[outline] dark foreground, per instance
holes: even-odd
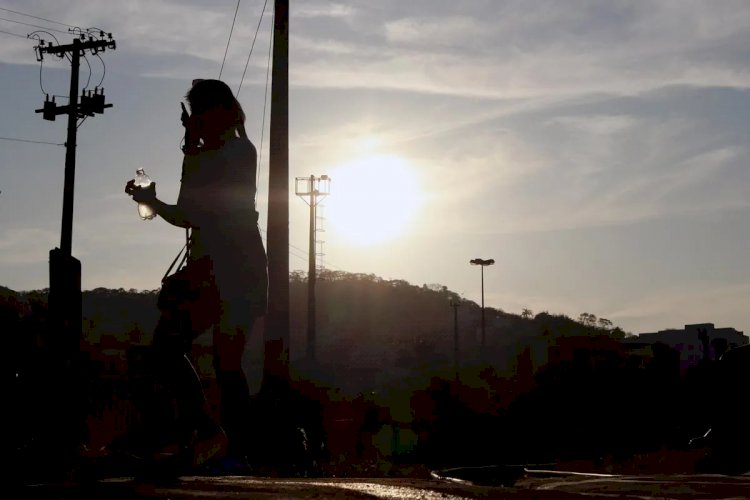
[[[78,499],[145,499],[150,498],[175,500],[208,498],[219,500],[261,498],[287,499],[308,498],[452,499],[497,498],[560,499],[574,498],[705,499],[750,498],[750,475],[729,476],[716,474],[623,475],[587,474],[561,471],[522,470],[511,484],[488,486],[445,478],[424,479],[380,478],[343,479],[339,478],[288,479],[232,476],[218,477],[184,476],[168,484],[158,485],[137,481],[128,477],[106,479],[83,484],[50,484],[25,486],[19,495],[5,498],[53,499],[57,500]]]

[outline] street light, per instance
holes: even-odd
[[[484,284],[483,273],[484,267],[491,265],[495,263],[494,259],[486,259],[477,258],[470,260],[470,265],[476,265],[480,266],[481,270],[481,345],[482,353],[484,353],[485,343],[485,321],[484,298]]]
[[[459,377],[459,367],[458,359],[459,347],[458,324],[458,308],[460,305],[460,301],[451,298],[449,302],[450,306],[453,308],[454,324],[454,363],[455,379],[458,383]]]

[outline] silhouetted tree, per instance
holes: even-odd
[[[579,322],[582,324],[586,326],[590,326],[591,327],[596,325],[597,317],[593,314],[585,312],[579,315]]]

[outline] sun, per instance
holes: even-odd
[[[327,229],[333,234],[339,235],[349,243],[362,246],[377,244],[403,236],[413,223],[422,204],[424,197],[415,168],[404,159],[388,155],[373,155],[340,165],[332,169],[330,173],[331,183],[330,188],[331,192],[324,202],[324,213]]]

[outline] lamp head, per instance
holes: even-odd
[[[485,266],[492,265],[495,263],[494,259],[486,259],[477,258],[470,260],[470,264],[474,265],[478,265]]]

